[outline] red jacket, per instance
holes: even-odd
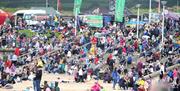
[[[5,68],[9,67],[10,68],[12,64],[13,63],[9,60],[8,59],[5,63]]]
[[[97,43],[97,39],[98,38],[94,37],[91,39],[91,43],[96,44]]]
[[[99,58],[97,57],[94,59],[96,65],[97,63],[98,65]]]
[[[123,53],[126,53],[126,48],[125,47],[122,49]]]
[[[16,48],[14,52],[15,55],[19,56],[20,54],[20,49],[18,48]]]
[[[113,58],[112,54],[109,54],[108,59],[111,60]]]
[[[97,83],[95,85],[91,87],[91,91],[100,91],[101,90],[101,86]]]
[[[136,40],[134,43],[134,48],[137,49],[138,49],[138,42]]]

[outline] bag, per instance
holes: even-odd
[[[42,60],[39,59],[38,62],[37,67],[43,67],[43,64]]]

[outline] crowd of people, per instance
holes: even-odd
[[[161,22],[157,23],[145,24],[140,26],[139,38],[136,37],[136,28],[128,27],[130,26],[119,27],[119,24],[116,25],[110,24],[102,28],[92,28],[85,24],[85,25],[80,26],[76,36],[75,35],[75,30],[73,27],[73,20],[69,22],[62,19],[58,21],[56,20],[53,25],[50,25],[48,19],[45,24],[39,24],[35,26],[31,27],[27,26],[25,22],[21,19],[18,20],[18,26],[15,27],[10,24],[1,25],[0,28],[1,40],[0,45],[2,49],[15,49],[14,53],[6,53],[6,56],[1,57],[0,64],[1,73],[0,84],[4,86],[9,83],[14,83],[19,82],[23,80],[33,80],[33,83],[35,91],[40,91],[41,78],[43,74],[42,70],[49,73],[60,74],[65,73],[69,75],[74,75],[75,82],[85,82],[94,79],[98,80],[102,78],[104,82],[113,83],[113,89],[116,89],[116,84],[119,84],[120,88],[126,90],[131,88],[135,91],[148,91],[151,87],[151,82],[143,77],[155,72],[160,71],[160,82],[163,83],[167,82],[168,84],[173,83],[172,90],[177,91],[180,89],[179,79],[180,73],[178,68],[168,71],[165,69],[176,64],[180,63],[179,55],[180,51],[179,44],[177,43],[180,32],[180,20],[166,19],[165,26],[164,42],[162,43],[161,29],[162,27]],[[37,33],[31,37],[27,37],[27,35],[19,33],[19,31],[23,31],[23,29],[29,29],[34,31]],[[55,88],[59,89],[58,84],[59,83],[55,83],[54,88],[47,85],[46,81],[44,85],[47,89],[44,91],[60,91],[58,90],[51,90]],[[97,83],[90,89],[93,91],[100,91],[99,89],[104,88]],[[50,36],[46,36],[46,31],[51,30]],[[23,65],[23,70],[17,69]],[[53,51],[57,51],[54,54],[49,54]],[[30,63],[34,63],[31,66]],[[59,34],[57,37],[57,32]]]

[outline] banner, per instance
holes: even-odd
[[[80,13],[81,3],[82,5],[82,0],[74,0],[74,15],[78,15]]]
[[[80,15],[82,16],[78,16],[81,18],[82,22],[87,23],[89,26],[94,27],[103,27],[103,16],[95,15]]]
[[[125,1],[126,0],[116,0],[115,11],[115,21],[118,22],[123,22],[124,13]]]

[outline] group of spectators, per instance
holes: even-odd
[[[140,27],[139,39],[136,36],[136,28],[134,28],[127,26],[121,28],[117,26],[110,24],[102,28],[92,28],[87,25],[80,26],[77,36],[74,36],[75,32],[72,24],[74,24],[73,21],[67,22],[65,20],[61,19],[57,25],[58,26],[49,25],[47,20],[45,24],[39,24],[33,27],[28,27],[23,20],[19,19],[18,26],[14,27],[10,24],[1,25],[0,30],[1,38],[1,42],[0,46],[4,49],[15,49],[15,52],[13,53],[6,54],[7,56],[2,57],[0,61],[1,76],[0,83],[4,86],[8,83],[14,83],[19,82],[22,80],[33,80],[33,84],[36,91],[40,91],[40,85],[42,73],[43,70],[49,73],[60,74],[65,73],[70,75],[74,75],[74,80],[77,82],[85,82],[94,79],[98,80],[102,78],[104,82],[113,83],[113,87],[115,90],[115,85],[119,84],[120,88],[125,89],[131,88],[136,91],[144,91],[150,89],[151,85],[151,81],[145,80],[144,76],[148,75],[155,72],[160,71],[160,82],[164,82],[163,80],[167,77],[166,82],[173,83],[172,89],[179,89],[179,68],[173,70],[167,71],[166,70],[167,67],[180,63],[179,55],[180,51],[179,45],[177,41],[180,33],[180,20],[166,19],[165,26],[164,43],[161,43],[161,28],[162,26],[160,22],[158,23],[145,24]],[[27,35],[21,34],[17,31],[24,31],[19,29],[25,29],[28,28],[37,32],[35,35],[30,38],[27,37]],[[50,36],[46,36],[44,33],[50,29],[53,31]],[[22,70],[17,70],[21,65],[25,65]],[[48,86],[46,81],[44,85],[48,89],[53,89]],[[98,90],[93,90],[98,84],[96,82],[95,87],[93,86],[91,91],[100,91]],[[57,51],[54,54],[48,54],[53,51]],[[57,31],[61,35],[56,36]],[[31,67],[29,63],[35,63]],[[55,89],[58,85],[56,82]],[[40,33],[39,31],[45,31]]]

